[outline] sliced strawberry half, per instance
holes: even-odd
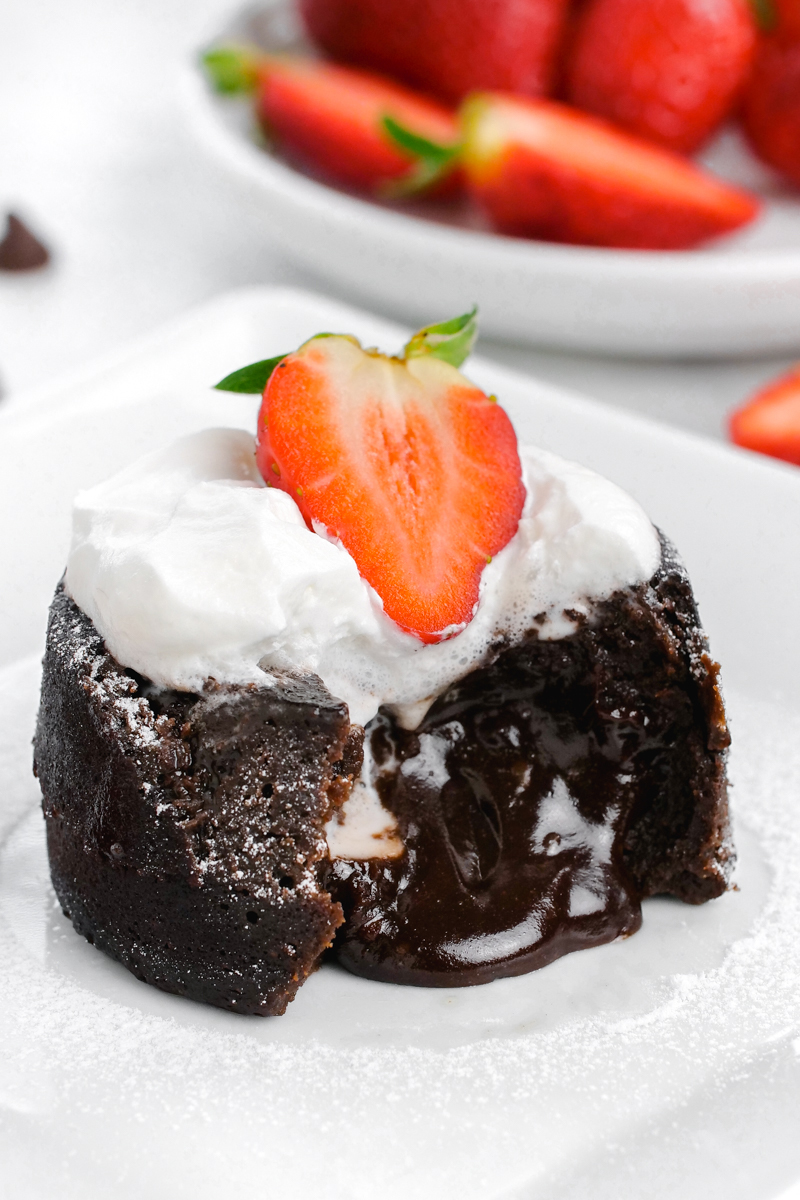
[[[641,249],[683,249],[733,230],[754,219],[760,204],[751,195],[721,182],[680,156],[657,147],[565,105],[496,93],[479,93],[464,105],[462,163],[470,191],[497,229],[505,233],[581,244]]]
[[[409,343],[402,359],[363,349],[354,337],[319,334],[285,357],[244,368],[218,385],[231,390],[252,390],[256,379],[268,376],[258,423],[257,461],[265,481],[294,497],[309,526],[340,541],[383,602],[385,612],[403,629],[429,644],[458,633],[473,618],[478,601],[481,576],[487,562],[507,544],[517,530],[525,495],[515,433],[503,409],[457,370],[474,338],[474,313],[420,332]]]
[[[790,372],[761,390],[747,403],[732,414],[729,423],[730,436],[733,442],[744,447],[800,466],[800,365]]]
[[[265,130],[285,152],[328,179],[374,193],[423,191],[434,186],[438,193],[455,189],[458,130],[455,114],[442,105],[378,75],[307,58],[261,54],[252,50],[229,47],[210,51],[203,60],[218,89],[230,93],[255,91],[256,113]]]

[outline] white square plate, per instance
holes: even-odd
[[[4,567],[0,580],[0,1052],[0,1173],[8,1195],[29,1200],[128,1200],[233,1196],[342,1200],[422,1198],[569,1200],[770,1200],[800,1175],[800,642],[798,629],[800,473],[643,421],[474,359],[466,372],[500,397],[523,439],[585,462],[632,491],[679,546],[688,564],[715,654],[722,659],[732,718],[735,833],[740,850],[739,889],[697,910],[662,898],[645,902],[643,930],[627,941],[575,954],[531,975],[470,989],[416,990],[363,981],[327,965],[308,981],[284,1018],[264,1021],[205,1008],[148,988],[77,937],[59,912],[49,887],[42,824],[29,750],[47,603],[65,562],[73,492],[179,434],[215,423],[254,427],[257,400],[209,391],[207,386],[238,365],[288,350],[322,329],[351,332],[390,351],[401,345],[406,331],[317,296],[261,288],[225,296],[85,378],[7,405],[0,414],[0,485]]]

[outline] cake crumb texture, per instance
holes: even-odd
[[[346,706],[332,699],[317,680],[265,677],[265,685],[240,688],[209,685],[203,695],[158,691],[110,657],[91,623],[59,587],[51,609],[35,748],[35,767],[42,789],[53,883],[62,907],[80,933],[142,980],[165,990],[243,1013],[281,1014],[342,922],[342,910],[320,883],[320,866],[327,849],[321,827],[348,790],[340,773],[330,788],[350,730]]]

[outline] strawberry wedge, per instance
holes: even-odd
[[[731,440],[738,445],[800,466],[800,365],[760,391],[746,404],[732,414],[729,424]]]
[[[560,104],[495,93],[478,93],[464,105],[462,163],[469,190],[496,229],[506,234],[580,244],[635,249],[685,249],[734,230],[753,220],[760,207],[751,195],[725,184],[683,158],[616,129],[602,121]]]
[[[517,531],[525,496],[516,438],[511,422],[498,403],[465,378],[457,369],[472,344],[475,328],[475,312],[415,334],[399,358],[364,349],[353,336],[317,335],[293,353],[244,368],[216,385],[227,390],[252,391],[266,378],[257,434],[257,463],[266,482],[292,495],[310,528],[342,543],[383,603],[384,611],[400,628],[429,644],[457,634],[470,622],[477,608],[482,571]]]
[[[439,192],[455,187],[455,164],[458,129],[455,114],[442,105],[378,75],[307,58],[262,54],[248,49],[221,48],[205,54],[205,65],[219,91],[255,93],[256,114],[267,135],[288,155],[329,180],[375,194],[420,192],[434,185]]]

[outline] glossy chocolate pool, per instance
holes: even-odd
[[[375,765],[373,782],[385,807],[395,814],[407,851],[397,860],[335,861],[331,886],[347,917],[335,944],[340,962],[354,972],[382,980],[429,986],[472,984],[532,970],[569,951],[634,933],[641,923],[640,899],[661,890],[697,903],[725,890],[724,771],[720,752],[728,742],[713,666],[705,652],[691,595],[681,570],[667,556],[653,584],[608,600],[567,639],[548,643],[531,634],[526,643],[500,652],[492,665],[476,671],[440,698],[417,731],[409,734],[384,713],[366,729]]]

